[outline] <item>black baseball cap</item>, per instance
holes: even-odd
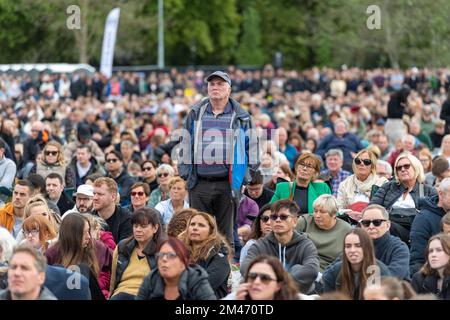
[[[231,86],[231,80],[228,74],[224,72],[220,71],[215,71],[206,78],[206,82],[212,81],[211,80],[212,78],[217,77],[221,78],[222,79],[226,82]]]

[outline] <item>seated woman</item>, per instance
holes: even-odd
[[[337,197],[338,206],[339,206],[340,217],[353,225],[357,224],[361,218],[361,211],[369,204],[373,188],[379,187],[384,184],[387,180],[385,177],[377,177],[376,170],[377,158],[373,152],[364,148],[356,154],[352,162],[352,166],[354,174],[348,177],[339,185]]]
[[[75,174],[71,168],[66,163],[70,163],[71,159],[65,159],[61,144],[56,141],[52,140],[47,142],[42,152],[42,159],[36,162],[36,165],[32,168],[30,173],[36,173],[40,175],[45,178],[51,173],[58,173],[63,179],[65,187],[70,188],[75,188]]]
[[[191,262],[197,264],[205,269],[208,274],[208,280],[215,293],[217,298],[220,299],[226,296],[228,292],[227,284],[229,275],[231,271],[230,261],[231,259],[231,250],[224,237],[220,234],[214,217],[208,213],[202,212],[196,212],[190,218],[187,229],[179,235],[179,239],[183,241],[189,250],[190,254]]]
[[[320,167],[321,163],[319,158],[315,155],[310,153],[303,153],[298,159],[295,164],[296,174],[296,178],[294,182],[282,182],[277,184],[274,196],[272,197],[271,202],[272,203],[282,199],[289,199],[295,201],[299,207],[301,213],[307,213],[312,214],[313,210],[313,203],[321,194],[331,194],[331,190],[327,184],[322,182],[313,182],[320,172]]]
[[[450,300],[450,235],[441,233],[430,238],[426,252],[427,261],[421,269],[421,270],[414,274],[412,278],[412,286],[418,294],[432,294],[437,295],[438,298],[444,300]]]
[[[344,221],[335,217],[338,212],[338,205],[336,199],[331,195],[321,195],[314,201],[313,205],[314,211],[313,216],[303,215],[299,217],[296,227],[297,231],[306,233],[308,238],[312,240],[318,251],[320,267],[320,272],[323,272],[338,256],[343,250],[342,244],[345,236],[352,228],[351,225]]]
[[[239,261],[241,265],[245,259],[247,255],[248,250],[258,239],[267,235],[272,231],[272,226],[270,221],[271,209],[271,204],[266,204],[259,210],[259,214],[255,219],[252,224],[251,231],[247,241],[242,249],[241,249]]]
[[[141,208],[132,213],[131,218],[131,223],[133,227],[133,235],[128,238],[121,241],[114,251],[113,256],[111,277],[110,296],[110,300],[134,300],[136,296],[144,278],[156,267],[156,259],[155,254],[159,245],[166,239],[166,235],[162,229],[159,217],[159,213],[153,208]]]
[[[159,202],[170,199],[169,190],[169,184],[170,180],[174,177],[175,172],[171,165],[165,164],[161,164],[157,169],[156,174],[157,172],[157,181],[159,186],[151,192],[149,200],[147,205],[150,207],[155,207]]]
[[[103,299],[108,296],[109,292],[110,276],[112,260],[111,250],[99,241],[91,239],[91,228],[88,219],[81,214],[73,213],[64,218],[61,224],[59,238],[57,242],[47,249],[45,254],[49,265],[58,264],[67,268],[74,265],[84,265],[89,268],[80,272],[89,278],[92,299]],[[95,276],[94,278],[90,277],[91,274]]]
[[[160,214],[162,226],[166,229],[173,215],[180,210],[189,208],[189,205],[186,199],[188,191],[187,188],[186,181],[179,177],[175,177],[170,180],[168,187],[169,189],[169,199],[160,202],[154,207]]]
[[[358,227],[348,232],[344,239],[343,243],[344,251],[342,256],[342,260],[332,264],[324,271],[322,279],[323,287],[323,292],[339,291],[351,297],[355,300],[359,300],[363,298],[363,292],[366,286],[369,277],[378,271],[378,276],[390,276],[389,269],[381,262],[376,260],[372,241],[366,232]],[[376,265],[380,268],[377,271]]]
[[[162,243],[156,255],[157,259],[157,268],[145,277],[137,295],[136,300],[217,300],[214,292],[208,280],[208,275],[205,270],[197,265],[190,265],[189,260],[189,252],[182,241],[174,238],[170,238]]]
[[[419,202],[419,198],[438,194],[435,188],[424,184],[424,176],[422,164],[415,156],[410,153],[404,152],[398,156],[395,162],[394,180],[388,182],[379,188],[371,200],[369,204],[378,204],[386,208],[390,214],[391,226],[390,230],[391,234],[397,236],[409,245],[409,235],[412,223],[417,213]]]
[[[224,300],[299,300],[301,297],[298,290],[297,285],[290,275],[283,267],[279,259],[275,257],[266,255],[260,255],[251,261],[245,274],[243,283],[240,284],[236,292],[231,293],[224,298]]]
[[[56,238],[57,234],[49,220],[40,215],[34,215],[25,219],[22,225],[22,228],[25,239],[22,241],[31,245],[37,249],[44,254],[48,248],[51,242]]]

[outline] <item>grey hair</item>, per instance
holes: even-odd
[[[167,164],[160,164],[156,170],[157,175],[158,174],[162,172],[160,171],[167,171],[171,177],[173,177],[175,173],[173,167]]]
[[[339,156],[342,161],[344,158],[342,150],[338,149],[330,149],[326,152],[325,156],[326,158],[330,156],[335,156],[335,155]]]
[[[450,178],[448,177],[446,178],[444,178],[440,183],[439,188],[438,186],[439,191],[443,192],[444,193],[450,190]]]
[[[328,212],[329,216],[335,216],[339,210],[337,201],[335,197],[329,194],[323,194],[318,197],[313,203],[313,207],[314,209],[319,208],[321,208]]]
[[[0,263],[4,263],[9,261],[11,257],[16,242],[14,238],[8,230],[2,227],[0,227]]]
[[[380,211],[384,219],[385,219],[389,221],[389,214],[385,207],[382,206],[377,204],[370,204],[372,205],[368,205],[361,213],[361,215],[363,218],[366,211],[376,209]]]
[[[392,166],[387,161],[383,160],[379,160],[378,159],[377,164],[379,164],[383,165],[386,169],[387,173],[390,175],[392,175],[393,171]]]

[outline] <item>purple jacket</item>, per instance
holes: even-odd
[[[244,195],[243,195],[240,203],[237,215],[237,220],[238,228],[242,227],[243,225],[247,225],[251,226],[252,225],[252,221],[251,220],[247,218],[247,215],[253,216],[256,218],[259,212],[259,208],[256,202],[248,197]]]

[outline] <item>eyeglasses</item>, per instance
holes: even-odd
[[[160,173],[157,175],[159,178],[164,177],[168,177],[169,175],[169,173]]]
[[[169,260],[171,260],[177,257],[177,254],[173,252],[164,253],[160,252],[159,252],[155,254],[156,258],[159,259],[165,257]]]
[[[281,221],[285,221],[291,216],[289,215],[283,215],[271,214],[270,217],[271,220],[276,221],[279,217]]]
[[[39,230],[33,229],[35,230],[28,231],[24,231],[25,238],[26,237],[32,236],[35,237],[39,235]]]
[[[106,159],[106,162],[111,163],[116,163],[118,160],[119,162],[119,160],[115,158],[110,158],[112,159]]]
[[[145,195],[145,193],[143,192],[131,192],[131,196],[133,197],[137,196],[141,197]]]
[[[142,170],[145,171],[150,171],[154,168],[152,167],[143,167]]]
[[[57,151],[45,151],[45,155],[47,156],[51,155],[52,156],[57,156],[59,152]]]
[[[271,282],[272,281],[277,281],[277,279],[273,279],[270,275],[264,273],[250,272],[247,277],[248,281],[253,282],[259,277],[261,281],[263,284],[267,284]]]
[[[384,221],[388,221],[384,219],[374,219],[372,220],[362,220],[361,219],[360,224],[365,227],[369,227],[371,223],[376,227],[379,227]]]
[[[298,167],[301,167],[305,169],[314,169],[314,165],[305,163],[300,163],[299,162]]]
[[[411,164],[403,164],[405,165],[400,165],[395,168],[397,169],[395,170],[400,171],[404,168],[405,170],[409,170],[411,166]]]
[[[356,165],[361,165],[362,163],[366,166],[370,166],[372,163],[373,162],[369,159],[364,159],[362,160],[358,158],[355,158],[354,161]]]
[[[269,221],[270,217],[271,216],[261,216],[260,219],[262,222],[267,223]]]

